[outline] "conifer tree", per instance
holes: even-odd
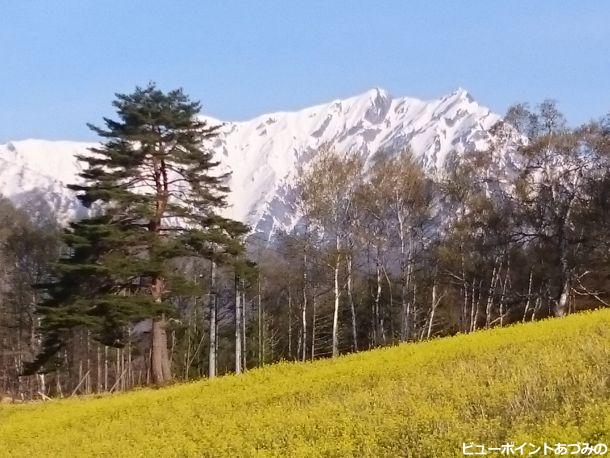
[[[248,230],[243,224],[219,216],[218,211],[226,205],[226,174],[219,173],[212,152],[206,145],[217,133],[217,126],[211,126],[197,117],[201,107],[179,89],[164,93],[153,84],[137,89],[131,94],[117,94],[114,103],[118,120],[104,118],[105,128],[89,125],[104,141],[78,160],[84,163],[83,184],[71,185],[84,205],[91,208],[94,216],[71,225],[64,238],[70,252],[57,266],[57,281],[46,286],[49,297],[38,310],[42,316],[43,351],[29,367],[29,372],[52,364],[73,328],[86,326],[100,342],[117,347],[124,345],[126,325],[145,319],[151,320],[150,365],[153,383],[164,383],[172,378],[167,343],[167,318],[173,313],[170,298],[195,284],[171,267],[170,260],[185,256],[201,256],[218,263],[242,251],[241,236]]]

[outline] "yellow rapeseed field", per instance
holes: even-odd
[[[610,444],[610,309],[555,319],[383,349],[310,363],[283,363],[251,371],[242,376],[229,376],[154,390],[143,390],[122,394],[17,405],[0,405],[0,455],[14,457],[59,457],[256,456],[314,457],[318,456],[441,457],[462,456],[462,442],[496,447],[507,442],[542,444],[585,442]]]

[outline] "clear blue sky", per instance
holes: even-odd
[[[164,90],[180,86],[203,103],[205,113],[227,120],[243,120],[272,110],[290,110],[356,94],[377,85],[396,95],[436,98],[460,86],[469,90],[478,101],[501,113],[514,101],[538,102],[547,97],[556,98],[572,124],[598,117],[610,111],[610,1],[521,1],[281,0],[219,0],[215,1],[153,0],[0,0],[0,143],[10,139],[35,138],[87,140],[95,138],[84,125],[112,114],[110,103],[115,92],[125,92],[154,79]]]

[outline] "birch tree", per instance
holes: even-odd
[[[342,156],[329,146],[325,146],[320,151],[303,175],[299,183],[300,192],[303,204],[307,209],[312,222],[318,226],[323,233],[326,241],[331,244],[334,253],[333,260],[329,266],[333,272],[333,286],[334,302],[332,322],[332,357],[339,355],[339,311],[341,300],[340,270],[344,257],[346,235],[350,221],[351,209],[362,171],[362,160],[357,156]]]
[[[526,166],[515,182],[523,224],[517,235],[524,241],[538,243],[551,247],[555,257],[555,267],[557,274],[557,285],[555,289],[553,313],[557,316],[564,316],[568,311],[579,260],[591,234],[586,233],[577,215],[592,204],[596,197],[590,193],[596,183],[608,176],[608,135],[589,125],[579,129],[568,129],[563,127],[562,117],[551,102],[545,102],[540,108],[539,118],[542,126],[541,133],[530,140],[529,144],[520,150],[527,160]]]
[[[410,297],[410,291],[416,253],[418,246],[423,248],[426,225],[430,223],[432,217],[431,213],[432,199],[430,184],[419,164],[414,159],[409,149],[394,155],[383,154],[372,168],[368,183],[373,193],[377,194],[380,201],[379,207],[385,207],[382,218],[387,219],[389,237],[397,237],[399,242],[400,294],[401,302],[401,340],[407,340],[410,336],[412,313],[412,301]]]

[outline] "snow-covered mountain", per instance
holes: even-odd
[[[296,221],[293,206],[293,184],[298,171],[313,158],[318,147],[325,143],[333,143],[337,150],[350,154],[362,154],[368,161],[379,151],[395,152],[408,145],[429,174],[441,173],[451,154],[459,155],[468,150],[485,148],[490,137],[487,130],[501,118],[477,103],[463,88],[437,100],[424,101],[413,98],[393,98],[384,90],[376,88],[357,96],[297,111],[266,114],[245,122],[225,122],[213,146],[222,164],[232,171],[229,216],[249,224],[258,232],[268,235],[278,228],[290,229]],[[62,223],[85,214],[72,192],[66,188],[66,184],[78,182],[79,164],[75,156],[86,152],[92,143],[60,141],[24,140],[0,145],[0,193],[20,206],[28,205],[41,213],[47,206]],[[221,122],[210,118],[213,123]]]

